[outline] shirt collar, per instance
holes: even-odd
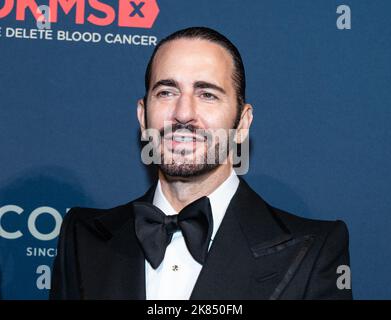
[[[239,185],[239,179],[236,174],[234,170],[232,170],[230,176],[208,196],[211,206],[213,218],[213,227],[212,240],[213,240],[222,221],[228,206]],[[167,215],[173,215],[178,213],[171,205],[167,199],[164,195],[162,190],[160,181],[159,179],[154,195],[153,204],[161,210]]]

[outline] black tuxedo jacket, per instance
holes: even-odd
[[[349,265],[348,232],[343,221],[321,221],[301,218],[272,207],[260,198],[247,184],[244,180],[240,179],[239,187],[230,203],[193,290],[190,299],[352,299],[351,289],[337,289],[337,269],[339,265]],[[131,202],[111,209],[72,208],[66,216],[61,229],[58,246],[58,253],[54,263],[50,299],[145,299],[145,258],[135,234]],[[155,185],[144,196],[136,200],[152,202]]]

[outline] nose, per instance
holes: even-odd
[[[173,117],[176,122],[184,124],[191,123],[196,121],[196,107],[194,99],[191,95],[182,94],[176,102],[176,105],[174,111]]]

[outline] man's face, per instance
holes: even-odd
[[[191,39],[179,39],[164,44],[158,51],[154,59],[151,77],[150,88],[147,97],[147,106],[139,107],[139,118],[142,128],[151,128],[161,130],[162,138],[159,148],[162,158],[161,170],[171,176],[191,176],[203,173],[211,170],[220,164],[207,164],[207,152],[213,152],[221,146],[216,138],[207,142],[201,134],[197,134],[196,130],[205,130],[223,129],[226,133],[233,128],[238,111],[236,93],[233,83],[232,76],[234,68],[231,55],[223,48],[216,44],[205,40]],[[144,124],[144,112],[147,112],[147,124]],[[222,148],[227,150],[227,140]]]

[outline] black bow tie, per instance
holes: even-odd
[[[133,205],[135,220],[135,229],[137,237],[143,249],[146,258],[155,270],[161,263],[165,254],[166,248],[171,241],[173,235],[177,230],[181,230],[187,247],[194,259],[202,265],[205,261],[213,229],[213,218],[210,203],[208,197],[202,197],[183,208],[178,214],[169,216],[165,215],[158,207],[146,202],[134,202]]]

